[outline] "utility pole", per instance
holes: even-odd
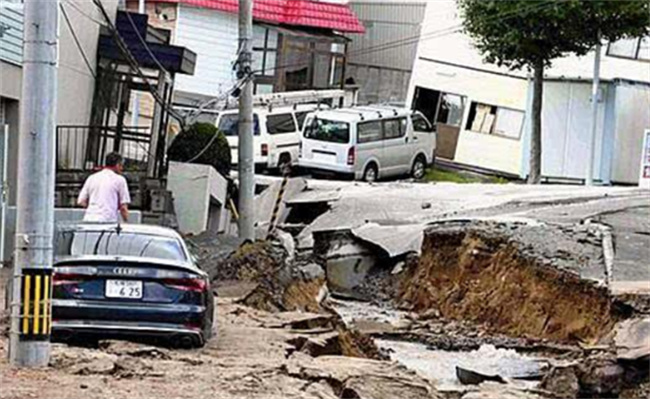
[[[240,238],[253,241],[255,237],[254,224],[255,217],[254,202],[254,189],[255,185],[254,178],[253,127],[253,86],[251,74],[252,70],[252,42],[253,30],[252,26],[253,0],[239,0],[239,46],[238,69],[237,77],[244,80],[239,99],[239,133],[238,160],[239,184],[239,210],[240,216],[238,225]]]
[[[596,154],[597,123],[598,116],[599,98],[600,73],[601,55],[601,36],[599,32],[598,37],[598,43],[595,50],[594,71],[592,91],[592,118],[591,123],[590,150],[587,168],[587,175],[585,179],[585,186],[593,186],[594,166]]]
[[[140,95],[137,91],[134,92],[132,108],[131,119],[131,126],[133,127],[139,125],[140,109]],[[138,0],[138,14],[145,14],[145,0]]]
[[[12,282],[11,321],[9,356],[12,365],[26,367],[43,367],[49,363],[50,350],[53,235],[54,230],[55,138],[57,82],[58,22],[59,0],[29,0],[24,3],[24,47],[17,188],[17,218],[15,242],[14,270]]]

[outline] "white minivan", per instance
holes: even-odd
[[[300,135],[306,116],[323,105],[311,104],[297,104],[293,106],[273,107],[255,107],[253,116],[254,126],[254,162],[257,169],[282,169],[283,165],[297,164],[300,140]],[[233,165],[238,164],[238,109],[222,111],[217,118],[216,125],[220,131],[224,133],[229,143],[231,150],[231,157]]]
[[[428,121],[421,113],[403,108],[374,105],[313,112],[306,119],[301,140],[299,166],[307,170],[331,172],[370,182],[382,178],[409,174],[418,179],[424,177],[427,167],[435,161],[436,134]]]

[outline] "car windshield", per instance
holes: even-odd
[[[239,115],[236,113],[232,114],[226,114],[222,115],[220,122],[219,120],[218,130],[222,132],[226,136],[238,136],[239,122]],[[255,137],[260,135],[259,124],[259,119],[257,114],[254,114],[254,133]]]
[[[345,122],[335,121],[317,118],[315,117],[305,128],[304,137],[310,139],[321,141],[336,143],[349,143],[350,139],[350,133],[349,124]]]
[[[142,257],[183,262],[187,262],[187,257],[178,239],[154,235],[129,233],[122,232],[118,234],[117,230],[104,230],[102,231],[66,231],[58,233],[56,241],[56,258],[64,258],[95,255],[104,256],[129,256]]]

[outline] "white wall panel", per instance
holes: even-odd
[[[176,89],[180,91],[211,96],[216,96],[229,89],[234,83],[234,77],[232,66],[236,58],[238,40],[237,15],[206,9],[202,9],[184,6],[180,6],[175,41],[176,45],[187,47],[197,54],[197,62],[194,76],[178,75],[176,82]]]

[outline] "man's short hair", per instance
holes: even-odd
[[[105,165],[108,167],[114,167],[123,162],[123,158],[119,153],[113,152],[106,155],[105,160]]]

